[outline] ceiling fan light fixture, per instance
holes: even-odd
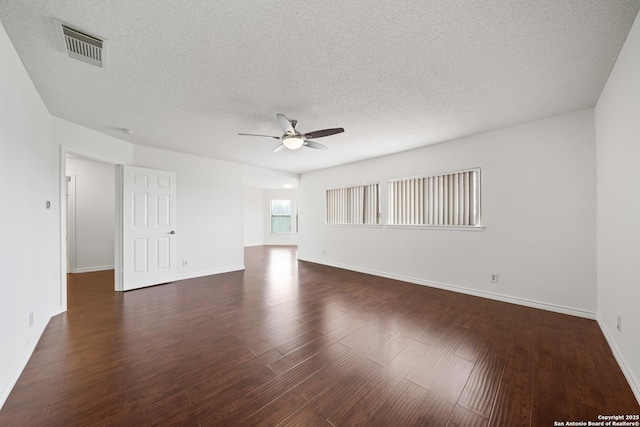
[[[302,137],[298,136],[290,136],[292,137],[287,137],[283,138],[282,143],[289,149],[296,150],[294,149],[299,149],[304,144],[304,140]]]

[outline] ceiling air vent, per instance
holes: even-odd
[[[107,41],[101,38],[83,31],[73,28],[68,25],[56,20],[57,31],[64,50],[68,53],[69,57],[77,59],[87,63],[101,67],[106,67]]]

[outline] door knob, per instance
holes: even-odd
[[[176,234],[176,232],[177,231],[174,230],[170,231],[169,235],[170,234]]]

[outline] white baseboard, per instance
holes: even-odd
[[[400,275],[378,271],[310,258],[302,257],[297,258],[302,261],[306,261],[329,266],[396,280],[465,294],[519,305],[549,311],[595,320],[596,316],[596,312],[532,300],[477,290],[449,284],[421,279]]]
[[[211,270],[193,273],[182,274],[178,274],[177,280],[182,280],[189,279],[206,276],[219,274],[242,270],[246,269],[244,265],[234,266],[226,268]]]
[[[611,349],[614,356],[633,392],[639,404],[640,404],[640,380],[636,378],[623,355],[612,336],[603,319],[598,314],[597,318],[597,322]]]
[[[106,266],[100,266],[88,267],[76,268],[74,272],[75,273],[82,273],[93,272],[111,270],[115,269],[114,265],[108,265]]]
[[[59,307],[52,309],[50,312],[50,318],[63,313],[67,311],[65,308],[61,307]]]
[[[1,410],[8,397],[14,387],[27,364],[48,324],[50,318],[46,318],[39,324],[35,333],[31,338],[19,358],[19,362],[5,383],[0,390],[0,408]]]

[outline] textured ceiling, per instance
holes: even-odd
[[[471,134],[594,106],[639,8],[640,0],[514,0],[314,1],[309,0],[207,1],[111,0],[107,2],[32,0],[0,0],[0,19],[51,114],[133,143],[297,173],[388,154]],[[59,47],[53,18],[109,39],[108,67],[103,69],[67,57]],[[307,149],[272,153],[277,140],[237,136],[238,132],[280,135],[276,112],[298,120],[302,132],[344,126],[345,133],[317,140],[330,148],[325,151]],[[117,128],[133,128],[135,135],[123,135]]]

